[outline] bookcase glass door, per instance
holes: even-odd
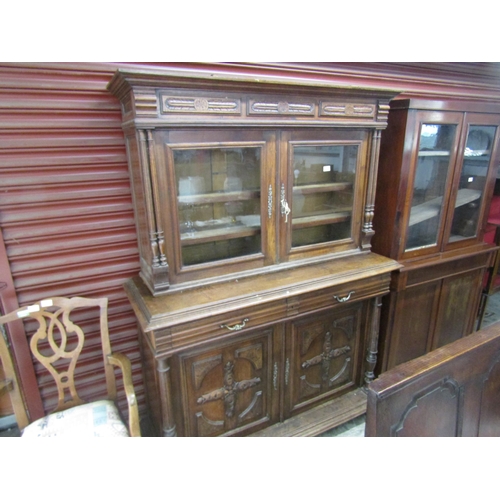
[[[449,241],[451,242],[477,236],[479,220],[491,157],[492,148],[497,127],[491,126],[471,125],[469,128],[460,171],[460,180],[455,205]]]
[[[354,198],[354,190],[358,160],[358,145],[295,145],[293,149],[293,163],[292,236],[292,247],[298,247],[347,239],[352,237],[352,217]]]
[[[242,257],[261,252],[261,204],[260,199],[261,185],[261,147],[211,147],[205,148],[174,149],[173,154],[177,193],[177,202],[182,259],[182,266],[199,264],[238,257]]]
[[[450,182],[450,171],[453,167],[452,162],[453,147],[456,139],[457,125],[451,124],[423,123],[420,128],[418,154],[415,171],[410,214],[409,219],[405,250],[412,250],[424,247],[437,245],[440,232],[445,214],[445,195]]]

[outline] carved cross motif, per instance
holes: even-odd
[[[222,399],[224,401],[225,409],[225,413],[227,417],[232,417],[234,414],[234,410],[236,398],[236,394],[254,386],[260,383],[261,379],[258,377],[238,382],[234,380],[234,365],[230,360],[225,364],[224,371],[224,387],[217,389],[199,397],[197,400],[197,404],[203,404],[208,402]]]
[[[331,333],[327,332],[325,336],[325,340],[323,346],[323,352],[320,354],[302,363],[302,368],[307,368],[321,363],[321,372],[322,380],[326,382],[329,376],[330,362],[331,360],[344,354],[351,350],[350,346],[347,345],[336,349],[332,349],[331,340]]]

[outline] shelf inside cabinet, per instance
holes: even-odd
[[[228,202],[235,201],[241,201],[261,198],[260,197],[260,191],[256,190],[245,190],[247,191],[220,192],[191,195],[183,195],[178,197],[178,205],[197,205]]]
[[[409,222],[409,226],[412,226],[420,222],[422,222],[438,215],[442,205],[443,199],[442,195],[412,208]],[[457,194],[457,198],[455,207],[461,206],[476,200],[481,197],[482,192],[478,190],[466,189],[460,189]]]
[[[344,212],[339,212],[315,215],[304,216],[302,217],[293,218],[292,223],[294,229],[298,229],[315,226],[322,225],[333,224],[343,222],[347,220],[351,217],[351,211],[342,211]]]
[[[340,191],[346,191],[352,189],[353,185],[352,182],[336,182],[332,183],[312,184],[305,185],[293,186],[293,194],[312,194],[325,192]]]
[[[450,156],[450,151],[442,150],[444,151],[434,150],[430,150],[426,151],[419,151],[418,154],[419,157],[445,157]]]
[[[259,224],[260,220],[260,216],[248,216],[248,220],[243,216],[235,220],[219,221],[208,221],[212,224],[208,223],[204,225],[200,222],[188,231],[181,233],[181,243],[183,246],[230,239],[247,237],[259,234],[261,230]]]

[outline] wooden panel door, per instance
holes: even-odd
[[[386,340],[390,345],[387,362],[387,368],[391,368],[399,364],[427,353],[429,349],[429,335],[434,331],[436,314],[441,286],[440,280],[415,286],[399,292],[390,293],[389,299],[394,310],[394,319],[391,338]]]
[[[245,434],[270,424],[279,417],[279,393],[277,365],[274,361],[274,329],[270,328],[203,350],[192,351],[180,357],[182,385],[185,436],[204,437],[222,435]]]
[[[489,327],[440,348],[426,355],[410,361],[393,370],[387,371],[369,385],[365,436],[370,437],[397,437],[500,436],[500,323],[495,323]]]
[[[326,314],[309,316],[289,324],[287,357],[285,364],[285,418],[300,412],[321,400],[346,392],[359,384],[360,371],[359,358],[361,333],[365,325],[366,302],[361,302],[335,309]]]
[[[483,270],[479,269],[458,275],[445,278],[442,283],[439,312],[437,318],[436,327],[431,349],[437,348],[459,339],[473,331],[473,324],[475,320],[479,304]]]

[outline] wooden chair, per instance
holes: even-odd
[[[130,360],[122,353],[111,353],[107,315],[107,298],[93,299],[77,297],[73,298],[54,297],[20,309],[0,317],[0,326],[19,319],[26,320],[35,319],[38,323],[36,332],[31,336],[30,347],[32,354],[50,373],[56,382],[58,394],[57,406],[52,413],[32,422],[27,411],[16,365],[10,351],[6,337],[0,332],[0,356],[6,379],[0,382],[0,393],[9,391],[15,416],[23,437],[77,437],[94,436],[99,437],[140,436],[138,408],[132,381]],[[75,383],[75,372],[78,360],[84,346],[85,335],[82,329],[71,321],[70,316],[76,308],[100,307],[100,333],[108,398],[86,404],[78,395]],[[124,388],[128,405],[128,427],[123,423],[116,405],[117,390],[114,367],[121,368]]]

